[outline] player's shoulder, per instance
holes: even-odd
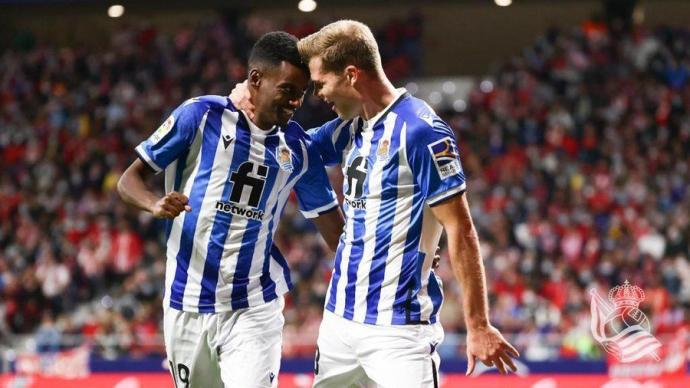
[[[308,149],[312,147],[313,140],[309,134],[303,128],[300,124],[296,122],[291,120],[286,126],[282,128],[283,135],[286,143],[295,150],[303,149]]]
[[[309,136],[307,133],[297,121],[290,120],[287,125],[282,128],[282,131],[287,142],[294,141],[304,142],[308,140]]]
[[[422,139],[433,134],[437,135],[441,134],[449,136],[454,136],[453,132],[445,121],[443,121],[429,105],[424,101],[408,94],[400,104],[396,112],[405,123],[408,139]]]
[[[335,118],[325,123],[318,127],[313,128],[308,131],[309,135],[316,136],[331,135],[337,131],[340,133],[344,132],[347,133],[351,132],[353,128],[353,124],[357,122],[360,118],[356,118],[345,120],[339,117]]]
[[[329,121],[325,123],[320,127],[319,128],[327,129],[348,128],[352,127],[353,123],[360,119],[357,117],[352,119],[346,120],[339,117],[336,117],[336,118]]]

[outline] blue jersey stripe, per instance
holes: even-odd
[[[291,280],[290,272],[288,264],[286,260],[276,246],[272,243],[271,250],[271,257],[280,265],[283,270],[283,275],[286,280],[288,288],[289,289],[293,288],[293,284]]]
[[[335,312],[335,308],[337,292],[337,287],[340,280],[341,275],[340,270],[341,261],[343,260],[343,251],[344,245],[342,242],[342,235],[336,251],[334,265],[334,269],[331,281],[330,287],[330,291],[329,300],[328,300],[325,308],[332,312]]]
[[[276,290],[276,286],[275,282],[271,279],[270,274],[270,257],[265,257],[264,262],[262,268],[262,273],[260,279],[261,287],[262,285],[263,298],[265,302],[271,301],[277,297]],[[266,245],[265,256],[269,255],[271,245]]]
[[[421,284],[419,277],[422,263],[424,258],[424,254],[417,251],[421,232],[423,207],[414,210],[411,218],[412,222],[408,228],[407,239],[405,244],[406,249],[403,255],[403,259],[393,311],[393,324],[404,324],[413,323],[419,321],[419,304],[416,297]],[[413,196],[417,197],[422,195],[416,187]],[[418,257],[422,255],[421,262]]]
[[[357,275],[358,269],[364,257],[364,239],[366,232],[366,209],[354,209],[354,221],[353,240],[359,243],[353,244],[349,255],[348,272],[348,281],[345,290],[345,304],[344,317],[348,319],[352,319],[354,315],[356,295]],[[383,135],[384,130],[374,132],[367,157],[367,171],[370,172],[377,158],[376,152],[371,151],[377,149],[378,142]],[[366,198],[369,193],[369,184],[370,174],[367,174],[362,187],[362,193],[361,198]],[[355,140],[359,143],[361,148],[363,141],[360,131]]]
[[[325,308],[334,313],[338,294],[337,288],[342,276],[341,269],[342,260],[351,260],[348,258],[343,258],[345,245],[342,238],[342,235],[335,254],[334,268],[333,275],[331,279],[329,300],[328,300]],[[334,143],[338,154],[339,162],[347,164],[352,160],[343,160],[340,152],[353,140],[352,132],[353,130],[352,125],[355,123],[348,122],[345,127],[342,128]],[[345,203],[343,211],[347,214],[347,205]],[[359,121],[357,131],[361,126],[361,120],[356,120]],[[345,227],[347,230],[347,222]],[[346,180],[342,183],[345,184]]]
[[[277,286],[270,276],[270,251],[273,243],[267,239],[264,251],[264,261],[262,267],[262,273],[260,279],[261,287],[262,285],[263,298],[265,302],[271,301],[277,297],[275,290]],[[277,137],[270,137],[266,139],[265,146],[265,160],[268,156],[269,150],[276,150],[276,147],[280,144],[280,139]],[[272,218],[268,226],[269,235],[273,229],[276,218]],[[271,209],[271,214],[275,214],[275,209]],[[280,191],[279,191],[274,195],[280,195]],[[277,206],[279,201],[275,201]]]
[[[352,307],[355,300],[355,293],[354,282],[356,277],[357,267],[359,263],[357,252],[358,248],[361,253],[363,247],[359,244],[355,244],[356,241],[360,241],[363,235],[364,227],[364,223],[357,220],[364,215],[365,211],[354,209],[352,216],[353,231],[351,236],[350,251],[347,257],[347,267],[345,273],[345,277],[346,284],[344,289],[345,293],[344,298],[345,307],[343,316],[348,319],[352,319],[353,315]],[[351,155],[349,159],[345,161],[345,165],[349,166],[360,153],[356,152]],[[347,211],[349,207],[346,203],[346,212],[348,219],[350,216]],[[359,148],[362,145],[360,140],[358,144]],[[348,186],[347,190],[355,191]],[[344,185],[345,185],[348,179],[344,179]],[[336,261],[340,263],[344,258]],[[337,293],[337,289],[331,290]],[[351,309],[348,313],[348,306]],[[346,192],[344,186],[344,193]]]
[[[361,242],[363,238],[365,230],[364,222],[358,221],[358,219],[363,219],[367,210],[354,209],[353,214],[354,222],[351,248],[349,253],[347,271],[347,282],[344,289],[345,293],[345,306],[343,316],[348,319],[352,319],[354,315],[355,293],[356,289],[357,272],[363,253],[363,246]],[[354,243],[355,240],[359,243]]]
[[[260,281],[262,285],[264,302],[268,302],[276,298],[276,286],[275,282],[270,275],[270,260],[275,260],[283,269],[283,274],[289,289],[291,289],[292,285],[289,268],[287,267],[287,263],[282,255],[274,244],[273,245],[272,239],[267,241],[264,253],[264,259]],[[279,208],[281,201],[277,199],[271,211],[275,216],[268,225],[268,230],[271,236],[274,225],[275,221],[281,219],[284,207]],[[293,170],[286,180],[286,184],[295,179],[297,175],[301,173],[302,166],[293,166]],[[275,150],[280,140],[276,138],[276,143],[267,143],[267,150]],[[273,195],[279,198],[283,194],[284,187]],[[290,147],[301,150],[301,144],[289,144]]]
[[[334,143],[335,144],[335,148],[338,153],[339,162],[342,162],[342,157],[341,150],[345,149],[352,139],[352,135],[351,128],[352,128],[351,123],[347,122],[349,123],[343,126]]]
[[[430,274],[427,289],[428,289],[428,293],[432,301],[433,309],[430,318],[430,323],[435,323],[437,319],[437,314],[441,307],[443,299],[443,293],[441,288],[433,271]]]
[[[183,173],[186,166],[186,161],[189,153],[189,149],[185,149],[177,161],[177,165],[175,173],[175,180],[173,186],[173,191],[179,192]],[[173,221],[171,220],[166,220],[165,237],[166,241],[168,240],[172,229]]]
[[[420,252],[416,256],[416,261],[413,276],[413,286],[408,289],[407,304],[407,323],[417,323],[421,321],[421,308],[418,297],[422,282],[421,277],[421,270],[427,254]]]
[[[365,319],[365,323],[375,324],[378,316],[378,305],[386,267],[386,261],[392,235],[391,231],[393,230],[396,211],[398,190],[396,185],[390,189],[383,191],[381,197],[381,204],[377,221],[376,228],[375,252],[370,271],[368,291],[366,300],[367,306],[367,311]],[[385,170],[381,178],[383,182],[397,182],[398,178],[398,173],[399,153],[394,153],[389,162],[391,167]],[[391,135],[391,149],[398,149],[400,144],[400,139],[399,135],[402,125],[402,121],[398,117]]]
[[[233,284],[231,300],[233,310],[248,307],[248,292],[249,274],[254,254],[256,247],[257,238],[262,228],[263,222],[249,219],[245,228],[241,247],[238,253],[238,261],[233,279]],[[266,207],[266,203],[274,186],[278,172],[276,168],[269,168],[264,187],[258,208],[263,209]],[[268,147],[266,147],[263,164],[267,166],[268,152]],[[267,245],[272,241],[267,238]],[[275,207],[271,211],[272,215],[275,211]],[[244,116],[240,119],[244,123]]]
[[[225,243],[233,217],[232,214],[217,211],[215,217],[207,247],[207,253],[201,283],[201,292],[199,298],[199,313],[215,313],[216,291],[221,261],[225,247]],[[233,149],[232,160],[225,179],[221,200],[227,200],[232,185],[229,179],[232,172],[236,170],[241,163],[246,160],[247,154],[243,152],[243,147],[235,147],[235,145],[240,143],[240,139],[245,140],[243,134],[248,132],[248,128],[243,126],[241,119],[236,125],[236,139]]]
[[[222,110],[214,110],[209,111],[203,134],[201,149],[201,159],[196,178],[193,183],[189,198],[192,211],[185,215],[180,238],[180,247],[176,259],[176,269],[174,279],[171,286],[170,307],[181,310],[188,274],[190,260],[197,223],[213,166],[217,147],[220,135]]]
[[[348,319],[352,319],[354,314],[355,294],[357,278],[357,271],[363,255],[363,244],[353,244],[350,252],[347,270],[347,283],[345,287],[345,302],[344,317]],[[355,222],[354,227],[353,238],[361,241],[364,235],[365,228],[363,222]],[[354,217],[364,217],[365,210],[360,210],[354,210]]]

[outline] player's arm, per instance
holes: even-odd
[[[163,198],[159,198],[157,195],[147,188],[145,181],[146,171],[151,170],[139,158],[128,167],[120,178],[117,185],[117,190],[124,202],[151,213],[158,218],[165,218],[170,219],[174,218],[183,211],[190,211],[192,210],[188,203],[188,198],[182,194],[175,192],[168,193]]]
[[[145,179],[148,171],[160,173],[188,149],[199,132],[198,129],[203,117],[207,112],[207,105],[193,98],[180,105],[152,135],[137,146],[135,150],[139,158],[128,167],[119,180],[117,186],[118,192],[124,201],[152,214],[156,217],[172,219],[179,215],[183,211],[192,211],[187,197],[180,193],[173,191],[160,198],[146,186]]]
[[[310,129],[307,132],[313,144],[313,149],[319,153],[325,166],[335,166],[342,163],[343,151],[351,142],[351,128],[352,120],[346,121],[337,118],[318,127]]]
[[[300,210],[306,218],[312,219],[330,248],[334,251],[338,248],[339,237],[344,227],[344,217],[325,170],[324,164],[319,153],[314,150],[316,146],[305,134],[305,156],[307,167],[305,173],[301,175],[294,187]]]
[[[447,234],[450,261],[456,279],[463,289],[462,298],[468,333],[467,340],[468,374],[473,371],[476,357],[488,365],[495,365],[504,374],[506,364],[515,370],[510,355],[517,357],[517,353],[489,322],[486,283],[477,234],[473,224],[465,194],[466,182],[455,137],[451,129],[437,117],[433,117],[433,124],[429,126],[421,125],[410,127],[406,140],[407,157],[420,191],[426,199],[426,205],[430,206],[434,215],[444,228]]]
[[[251,96],[248,85],[248,81],[245,79],[242,83],[237,83],[231,91],[230,95],[228,96],[234,106],[238,109],[244,111],[251,121],[253,120],[255,113],[255,107],[251,100]]]
[[[344,217],[341,209],[339,206],[335,206],[332,210],[326,212],[312,219],[312,220],[328,245],[331,250],[335,252],[339,243],[339,240],[343,230],[344,224]]]
[[[433,214],[443,226],[447,236],[448,248],[451,265],[454,275],[462,289],[462,302],[467,330],[467,347],[468,365],[467,374],[471,374],[475,365],[475,357],[488,366],[495,365],[501,373],[506,373],[506,365],[516,372],[516,367],[511,358],[519,356],[518,352],[504,339],[500,332],[489,323],[486,282],[484,268],[480,252],[478,236],[472,220],[467,200],[463,193],[449,198],[437,204],[431,208]]]

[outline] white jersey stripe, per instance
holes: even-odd
[[[376,324],[391,325],[393,312],[392,308],[395,301],[398,280],[403,260],[404,242],[407,238],[407,234],[410,222],[410,217],[409,212],[404,212],[399,210],[409,208],[411,204],[411,196],[412,192],[410,184],[413,178],[404,154],[406,133],[406,125],[404,122],[400,132],[400,144],[398,174],[397,186],[398,190],[396,203],[399,208],[395,213],[391,241],[387,255],[387,262],[381,289],[377,319]]]
[[[197,157],[201,147],[206,121],[209,113],[205,111],[187,157],[180,184],[180,192],[189,197],[192,186],[200,165],[201,159]],[[167,241],[167,255],[166,266],[165,287],[164,306],[169,306],[171,289],[177,267],[177,263],[175,259],[179,252],[182,227],[184,220],[181,222],[173,222],[171,228]],[[174,174],[169,178],[169,174],[166,173],[166,179],[165,184],[167,193],[172,190],[174,183]],[[184,212],[179,216],[183,218],[187,216],[188,212]],[[177,161],[175,164],[175,171],[177,168]]]
[[[217,144],[214,164],[216,168],[212,170],[205,197],[199,214],[213,214],[217,199],[221,197],[227,181],[234,149],[226,150],[221,139]],[[198,306],[201,288],[201,282],[207,255],[208,243],[195,244],[190,260],[190,266],[188,272],[188,278],[183,301],[183,306]],[[228,135],[235,136],[238,113],[224,110],[221,119],[220,136]],[[195,230],[197,234],[203,236],[198,241],[208,242],[214,225],[215,217],[199,217]],[[211,307],[209,306],[199,306],[200,307]]]
[[[249,279],[248,290],[250,290],[248,297],[248,302],[250,306],[262,303],[264,298],[261,286],[261,274],[267,249],[267,244],[269,243],[268,234],[273,234],[279,223],[277,219],[272,219],[273,229],[263,228],[257,237],[257,242],[253,254],[250,270],[250,274],[258,274]],[[266,209],[272,209],[276,207],[281,191],[290,175],[288,172],[280,170],[276,178],[268,200],[265,205]],[[279,132],[279,147],[287,146],[283,134]],[[279,283],[281,278],[274,278],[274,282]],[[264,163],[266,158],[265,153],[261,157]],[[270,256],[270,246],[268,250]],[[269,256],[268,260],[271,260]]]
[[[425,253],[426,258],[422,267],[421,272],[422,287],[418,295],[419,304],[421,308],[420,312],[422,321],[429,321],[434,307],[427,288],[432,262],[433,261],[428,259],[435,255],[436,246],[441,236],[443,231],[442,227],[434,215],[429,206],[425,204],[423,212],[422,231],[419,246],[419,251]]]
[[[363,256],[359,264],[357,274],[357,280],[355,294],[355,306],[359,306],[366,305],[366,300],[369,289],[369,277],[376,247],[376,230],[379,219],[379,215],[381,200],[382,176],[383,168],[388,160],[379,160],[375,157],[373,166],[369,168],[368,182],[369,182],[366,208],[365,223],[365,234],[367,237],[365,240]],[[381,145],[384,140],[390,144],[391,135],[393,131],[397,117],[395,114],[388,114],[384,123],[384,133],[376,143]],[[364,321],[367,312],[366,308],[355,309],[353,320],[360,322]],[[372,149],[372,142],[369,141],[368,153],[370,154]],[[370,130],[371,136],[375,133]]]

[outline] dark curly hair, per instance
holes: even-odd
[[[254,67],[263,66],[278,67],[283,60],[297,67],[309,76],[309,70],[306,64],[302,60],[297,47],[298,38],[286,32],[280,31],[275,31],[267,33],[260,37],[253,47],[250,54],[248,63],[250,68]]]

